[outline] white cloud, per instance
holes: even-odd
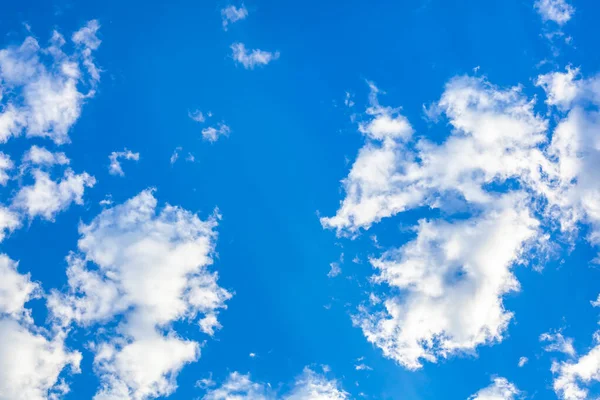
[[[559,332],[554,333],[545,333],[541,334],[539,340],[543,342],[549,342],[543,349],[547,352],[560,352],[572,357],[576,355],[576,352],[573,345],[573,338],[566,338]]]
[[[384,309],[375,312],[364,305],[353,321],[362,328],[368,340],[382,349],[384,354],[410,369],[420,369],[423,360],[434,362],[440,357],[446,357],[458,352],[470,352],[478,346],[501,340],[512,315],[502,304],[502,296],[509,292],[519,290],[519,285],[511,271],[511,265],[521,261],[528,242],[537,237],[538,223],[519,200],[504,199],[505,205],[497,210],[490,210],[480,217],[451,223],[437,220],[431,221],[421,220],[417,229],[417,238],[396,250],[387,251],[380,259],[371,260],[372,265],[380,271],[374,279],[401,291],[399,295],[390,294],[383,303]]]
[[[330,270],[327,275],[328,277],[332,278],[337,276],[341,274],[342,271],[340,266],[338,262],[333,262],[331,263],[330,264]]]
[[[469,400],[511,400],[516,399],[520,392],[515,385],[510,382],[506,379],[501,377],[496,377],[493,381],[491,385],[479,391],[475,394],[469,397]]]
[[[4,254],[0,254],[0,318],[7,315],[13,318],[18,319],[26,312],[25,308],[25,303],[31,299],[39,296],[40,292],[40,286],[35,282],[31,282],[29,274],[20,274],[17,270],[18,263],[12,260]]]
[[[70,367],[73,372],[79,372],[79,365],[81,358],[81,354],[77,352],[69,352],[64,345],[64,335],[60,334],[49,338],[42,334],[30,329],[13,319],[0,319],[0,400],[36,400],[57,399],[69,389],[64,382],[59,381],[59,375],[66,367]]]
[[[11,207],[27,214],[30,219],[39,216],[52,221],[57,213],[65,210],[73,203],[80,205],[83,204],[83,195],[86,187],[93,187],[96,179],[85,172],[81,174],[75,174],[70,168],[66,169],[62,178],[58,181],[52,180],[48,172],[43,171],[39,169],[33,169],[32,175],[36,182],[32,185],[22,187],[14,197]]]
[[[427,110],[431,117],[446,115],[454,130],[444,143],[437,145],[421,138],[415,145],[416,153],[404,144],[412,129],[407,121],[397,125],[404,128],[389,135],[367,135],[366,142],[356,159],[347,178],[343,180],[346,196],[335,216],[321,219],[323,226],[336,229],[339,234],[355,233],[360,228],[367,229],[374,223],[416,206],[427,205],[438,208],[444,206],[440,198],[457,195],[468,202],[484,205],[495,201],[495,196],[489,194],[483,188],[486,184],[536,174],[540,164],[547,161],[536,146],[546,141],[544,132],[548,124],[533,112],[533,103],[524,98],[519,87],[502,90],[490,84],[482,78],[458,77],[449,82],[439,102]],[[367,112],[375,121],[382,115]],[[370,110],[377,103],[372,98]],[[364,122],[358,128],[364,131]],[[376,90],[371,96],[376,97]]]
[[[232,51],[232,56],[235,61],[243,65],[247,69],[253,69],[258,66],[263,66],[268,64],[272,61],[277,60],[280,56],[279,52],[274,53],[257,49],[247,50],[243,43],[235,43],[230,46]]]
[[[222,136],[228,136],[231,131],[230,127],[223,123],[219,123],[216,127],[209,127],[205,128],[201,131],[204,140],[206,140],[210,142],[214,142],[218,140]]]
[[[563,25],[571,19],[575,11],[574,7],[565,0],[536,0],[534,4],[535,9],[541,16],[544,21],[553,21],[559,25]]]
[[[109,338],[95,344],[95,364],[102,386],[95,399],[137,399],[167,396],[175,390],[177,373],[187,363],[194,362],[199,356],[201,347],[198,343],[179,337],[171,327],[176,320],[197,321],[200,328],[210,333],[220,326],[215,316],[232,294],[217,285],[217,274],[209,271],[216,237],[216,216],[204,222],[188,211],[168,205],[157,213],[157,201],[148,189],[123,204],[104,210],[88,225],[80,225],[79,253],[73,253],[68,259],[69,266],[67,272],[70,292],[65,294],[54,291],[49,297],[48,304],[55,319],[67,325],[71,322],[84,326],[107,322],[119,316],[124,318]],[[209,323],[201,326],[208,317]]]
[[[342,390],[336,380],[328,380],[325,376],[316,373],[309,368],[305,368],[302,374],[296,378],[292,390],[288,393],[280,395],[271,389],[270,385],[261,383],[256,383],[251,380],[249,374],[246,375],[235,372],[231,373],[222,385],[207,392],[202,400],[239,400],[243,399],[254,400],[344,400],[349,398],[348,393]]]
[[[79,85],[92,85],[99,79],[91,54],[98,46],[91,48],[87,42],[80,43],[74,53],[69,56],[61,50],[66,40],[55,30],[48,48],[42,48],[34,37],[27,37],[20,47],[10,47],[0,50],[0,104],[2,108],[0,115],[0,142],[6,142],[10,137],[19,135],[24,132],[28,136],[48,137],[59,145],[69,141],[68,133],[79,117],[84,100],[93,95],[93,90],[87,93],[80,92]],[[79,62],[80,58],[87,71],[87,75],[81,72]],[[51,62],[47,66],[42,60],[50,56]]]
[[[538,76],[537,84],[545,89],[551,113],[558,106],[565,117],[560,119],[552,134],[548,134],[548,121],[534,112],[534,101],[525,97],[520,86],[504,89],[492,85],[483,78],[460,77],[449,80],[439,101],[425,110],[430,120],[446,119],[453,131],[442,143],[432,143],[425,139],[414,139],[408,122],[401,124],[403,129],[368,130],[380,116],[373,109],[393,110],[397,119],[399,110],[380,106],[377,100],[378,89],[371,84],[371,104],[366,113],[367,120],[358,124],[359,131],[365,135],[365,142],[343,183],[346,194],[335,216],[320,219],[324,227],[335,229],[339,235],[355,235],[381,220],[416,207],[438,208],[454,222],[421,220],[416,230],[416,239],[371,261],[379,272],[374,281],[390,286],[389,293],[378,294],[374,298],[383,299],[382,308],[363,306],[354,318],[369,340],[382,349],[385,355],[410,368],[420,368],[423,360],[433,361],[457,352],[473,353],[477,346],[501,340],[512,315],[502,304],[503,294],[519,289],[511,271],[512,265],[527,261],[524,255],[533,239],[538,241],[537,251],[548,251],[551,247],[547,230],[558,230],[573,238],[580,223],[587,223],[591,228],[588,240],[593,245],[600,243],[600,184],[594,174],[600,166],[600,146],[596,143],[600,132],[600,114],[588,104],[600,105],[600,79],[581,79],[577,69],[569,68],[564,72]],[[465,220],[463,215],[454,220],[456,211],[470,213],[471,217]]]
[[[248,11],[243,4],[238,8],[233,5],[230,5],[225,8],[221,9],[221,13],[223,29],[227,31],[228,25],[244,19],[248,16]]]
[[[10,177],[7,171],[11,170],[14,166],[14,165],[9,155],[6,154],[2,152],[0,152],[0,185],[6,185]]]
[[[139,161],[140,157],[140,153],[134,153],[129,150],[125,149],[121,152],[112,152],[109,156],[110,163],[109,168],[109,174],[114,175],[125,176],[121,165],[119,159]]]
[[[59,375],[69,365],[73,372],[78,372],[81,355],[77,352],[70,352],[64,348],[64,332],[58,330],[51,334],[34,326],[30,315],[31,311],[25,308],[27,301],[41,296],[41,290],[38,283],[31,281],[29,274],[20,274],[17,270],[18,263],[12,260],[7,256],[1,253],[0,258],[0,400],[31,400],[58,399],[68,388],[65,382],[59,379]]]
[[[518,367],[522,367],[526,365],[529,360],[528,358],[523,356],[524,357],[520,357],[518,363]]]
[[[69,158],[62,152],[53,153],[46,149],[46,148],[33,145],[24,155],[22,159],[24,164],[28,166],[30,165],[50,167],[56,165],[68,165],[70,162]]]
[[[188,112],[188,116],[193,120],[200,123],[205,122],[206,118],[204,114],[199,110],[196,110],[192,112]]]
[[[553,362],[552,367],[552,371],[555,375],[553,387],[559,398],[566,400],[581,400],[588,399],[588,390],[581,385],[587,385],[594,381],[600,381],[600,344],[600,332],[596,332],[594,335],[595,346],[586,354],[573,361],[557,362]]]
[[[20,217],[17,213],[13,211],[6,207],[0,206],[0,242],[2,242],[8,233],[12,232],[17,228],[21,226]]]

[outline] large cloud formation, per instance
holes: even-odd
[[[157,202],[151,190],[146,190],[122,204],[102,211],[90,224],[80,226],[79,251],[68,256],[68,294],[54,291],[47,301],[55,319],[65,327],[72,323],[85,327],[107,324],[114,320],[121,321],[107,338],[94,343],[95,358],[94,363],[102,385],[94,399],[144,399],[170,395],[176,388],[176,375],[185,364],[195,361],[200,355],[200,343],[180,337],[172,326],[175,321],[196,321],[199,329],[211,336],[220,326],[217,317],[218,311],[232,295],[217,284],[217,273],[209,271],[214,251],[218,215],[214,215],[206,221],[201,221],[196,215],[178,207],[167,205],[157,212]]]
[[[449,80],[440,99],[425,110],[430,121],[446,120],[452,129],[450,135],[439,144],[419,137],[399,109],[379,105],[377,88],[371,83],[370,104],[365,113],[367,120],[359,123],[358,129],[366,138],[343,184],[346,194],[334,216],[320,219],[324,227],[335,229],[339,236],[354,236],[383,219],[423,206],[442,210],[447,219],[422,219],[414,229],[415,239],[370,260],[378,273],[373,280],[387,287],[371,304],[361,306],[354,320],[370,341],[382,349],[384,354],[410,369],[420,368],[424,360],[433,362],[456,353],[470,353],[480,345],[501,340],[513,313],[503,307],[502,296],[520,287],[511,271],[514,265],[527,263],[533,252],[542,253],[551,248],[550,233],[555,232],[568,240],[573,239],[581,223],[590,225],[589,243],[600,243],[600,185],[593,175],[600,165],[600,117],[595,109],[600,103],[600,84],[597,78],[583,79],[576,68],[568,69],[539,76],[535,84],[545,90],[549,112],[560,120],[551,132],[548,120],[534,111],[535,100],[525,97],[522,87],[500,88],[481,77],[460,76]]]

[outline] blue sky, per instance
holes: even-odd
[[[318,2],[246,1],[108,2],[24,1],[3,4],[0,20],[0,255],[0,399],[324,399],[588,399],[600,395],[599,294],[600,188],[595,175],[600,163],[600,56],[597,51],[599,3],[585,0],[443,1],[439,0]]]

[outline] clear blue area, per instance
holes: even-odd
[[[401,107],[419,134],[440,141],[450,132],[444,120],[433,126],[423,119],[422,106],[438,99],[447,80],[455,75],[472,74],[475,67],[500,87],[523,83],[526,94],[542,94],[531,78],[571,62],[590,75],[600,70],[598,46],[600,2],[580,0],[573,20],[564,28],[575,44],[553,59],[548,42],[539,35],[544,29],[529,0],[302,1],[247,0],[248,18],[223,32],[219,10],[229,3],[209,1],[122,1],[72,2],[23,0],[3,3],[0,18],[0,47],[20,43],[27,33],[22,23],[27,22],[40,41],[45,42],[55,28],[68,35],[90,19],[99,19],[102,44],[95,57],[103,71],[97,95],[88,102],[70,135],[72,143],[64,146],[76,171],[86,171],[97,178],[98,185],[86,192],[84,207],[73,206],[53,223],[37,220],[5,241],[2,248],[48,290],[65,285],[65,255],[76,248],[78,221],[89,222],[101,209],[98,202],[110,193],[117,204],[152,186],[159,201],[181,206],[207,217],[217,206],[222,216],[215,265],[222,286],[236,293],[219,317],[224,328],[205,344],[199,361],[182,369],[173,399],[192,399],[204,393],[194,383],[212,373],[219,382],[231,371],[250,372],[256,381],[287,384],[307,365],[328,364],[347,391],[378,399],[464,399],[489,383],[492,375],[504,376],[535,399],[553,398],[550,362],[555,355],[543,352],[537,337],[543,332],[563,327],[581,353],[590,347],[598,313],[588,304],[599,292],[600,271],[589,264],[596,252],[583,242],[548,264],[541,273],[524,266],[514,269],[523,290],[506,298],[505,307],[516,313],[503,343],[478,348],[478,355],[455,357],[411,373],[382,356],[351,323],[350,316],[365,298],[371,269],[366,257],[380,253],[369,237],[374,233],[384,248],[403,244],[411,235],[399,229],[432,214],[426,210],[414,211],[386,220],[355,240],[337,239],[334,232],[322,230],[317,214],[333,215],[343,195],[340,184],[363,141],[343,101],[346,90],[353,94],[357,110],[364,110],[368,93],[367,78],[386,91],[382,103]],[[68,343],[83,352],[82,374],[74,376],[68,399],[90,399],[98,386],[92,367],[92,355],[84,346],[92,337],[78,329]],[[281,59],[250,72],[232,62],[229,45],[237,40],[253,48],[281,51]],[[202,140],[201,127],[186,115],[195,108],[212,113],[231,127],[231,135],[212,144]],[[107,154],[124,147],[141,153],[140,163],[124,163],[126,178],[109,176]],[[177,145],[196,156],[196,163],[168,162]],[[17,138],[4,145],[7,153],[20,152],[36,141]],[[328,278],[329,265],[344,252],[341,276]],[[181,326],[186,337],[202,341],[206,339],[195,326]],[[43,301],[32,301],[35,319],[40,324],[45,320]],[[356,358],[363,357],[374,371],[355,371]],[[520,356],[531,359],[524,368],[516,367]],[[552,58],[552,63],[537,67],[542,60]],[[363,261],[359,264],[350,262],[356,255]],[[540,100],[539,112],[546,112]]]

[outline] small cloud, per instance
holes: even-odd
[[[187,155],[185,160],[188,162],[193,162],[191,163],[195,162],[195,156],[191,153],[188,152],[188,155]]]
[[[227,31],[229,25],[238,21],[245,19],[248,15],[248,11],[243,4],[238,8],[230,4],[228,7],[221,9],[221,13],[223,29]]]
[[[528,362],[528,358],[526,357],[520,357],[519,361],[518,362],[518,366],[521,367],[522,367]]]
[[[100,205],[104,207],[105,206],[109,206],[113,204],[112,196],[109,193],[104,199],[99,202],[99,206]]]
[[[188,116],[193,120],[200,123],[205,122],[205,118],[206,119],[203,113],[199,110],[194,110],[196,111],[188,111]],[[213,114],[209,113],[208,114],[209,117]]]
[[[172,165],[176,162],[179,157],[179,153],[182,149],[181,147],[177,147],[174,151],[170,158],[170,164],[172,164]]]
[[[125,176],[120,163],[119,160],[120,159],[139,161],[140,156],[139,153],[134,153],[130,151],[125,148],[123,152],[112,152],[109,156],[110,163],[109,168],[109,174],[114,175]]]
[[[238,63],[242,64],[245,69],[253,69],[258,66],[263,66],[269,64],[271,61],[276,60],[281,56],[279,52],[274,53],[257,49],[247,50],[243,43],[235,43],[230,46],[232,53],[232,58]]]
[[[331,278],[335,277],[341,274],[342,271],[341,268],[337,262],[333,262],[331,263],[330,264],[330,270],[327,275],[327,276]]]
[[[560,331],[554,333],[544,333],[540,336],[539,341],[546,342],[550,343],[543,349],[547,352],[560,352],[568,355],[572,357],[576,355],[576,352],[573,345],[573,338],[564,337]]]
[[[223,123],[219,123],[216,127],[207,127],[202,130],[202,135],[204,139],[210,142],[214,142],[218,140],[222,136],[228,136],[232,130],[227,125]]]
[[[372,367],[369,366],[363,363],[355,365],[355,369],[358,371],[368,370],[369,371],[373,370]]]
[[[252,352],[250,353],[249,354],[250,359],[251,358],[255,358],[256,356],[256,354]]]

